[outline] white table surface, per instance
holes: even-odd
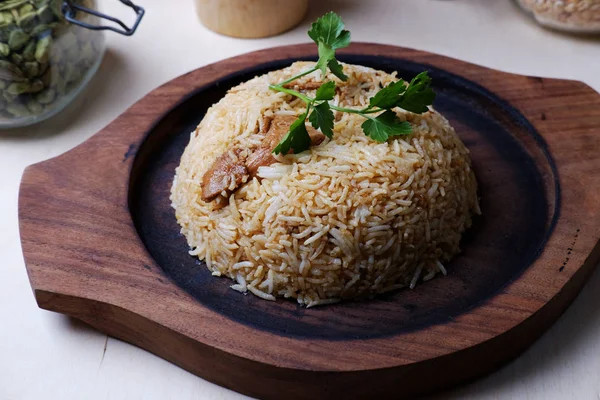
[[[205,381],[145,351],[105,335],[66,317],[38,309],[29,286],[20,247],[17,213],[18,188],[23,169],[28,165],[61,154],[89,138],[153,88],[193,69],[225,58],[261,48],[307,41],[306,31],[310,20],[332,9],[341,14],[352,33],[353,40],[393,44],[430,51],[510,72],[581,80],[600,91],[600,40],[571,37],[543,30],[519,12],[509,0],[418,0],[334,1],[318,0],[311,4],[311,11],[301,26],[280,36],[259,40],[240,40],[220,36],[205,29],[196,19],[192,0],[136,0],[148,11],[137,33],[131,38],[108,34],[109,50],[99,72],[85,93],[62,114],[38,126],[0,133],[0,400],[45,399],[235,399],[244,397]],[[598,270],[563,317],[529,350],[517,360],[494,374],[471,385],[443,394],[439,398],[502,399],[600,399],[600,274]],[[123,16],[128,15],[116,0],[100,1],[103,11]]]

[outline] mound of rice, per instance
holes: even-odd
[[[313,63],[297,62],[287,68],[260,76],[231,89],[225,97],[211,108],[192,135],[176,172],[171,197],[177,220],[191,248],[190,254],[204,260],[213,275],[234,279],[233,289],[273,300],[277,297],[293,298],[308,306],[331,303],[344,299],[367,296],[405,287],[414,287],[418,280],[429,280],[438,272],[447,273],[443,265],[457,254],[462,233],[471,225],[471,216],[479,212],[476,183],[468,151],[446,119],[434,110],[418,115],[397,109],[398,118],[413,123],[413,134],[378,143],[365,136],[360,126],[365,120],[355,114],[337,113],[333,139],[302,153],[278,158],[278,163],[259,169],[257,176],[232,193],[226,205],[201,200],[201,179],[215,159],[233,146],[255,147],[261,144],[263,118],[274,114],[297,115],[305,111],[303,102],[291,96],[270,90],[267,85],[279,82],[311,67]],[[336,81],[339,89],[332,103],[344,107],[364,108],[379,88],[397,79],[395,75],[360,66],[344,64],[344,71],[349,77],[348,82],[341,82],[331,75],[326,78]],[[320,72],[316,72],[300,79],[299,84],[321,80]],[[306,92],[313,97],[315,90]]]

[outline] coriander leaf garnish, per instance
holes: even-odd
[[[336,87],[335,82],[331,81],[328,81],[317,89],[315,97],[315,100],[331,100],[334,98],[335,94]]]
[[[316,68],[320,70],[322,74],[322,78],[326,76],[328,63],[335,58],[335,51],[322,42],[318,42],[318,48],[319,60],[317,61]]]
[[[307,104],[306,112],[302,114],[292,123],[288,132],[272,152],[277,154],[299,153],[310,148],[311,140],[305,125],[307,117],[313,128],[318,129],[329,138],[333,138],[334,115],[332,110],[359,115],[367,119],[361,126],[365,135],[378,142],[384,142],[392,137],[412,134],[412,125],[408,122],[399,120],[394,109],[401,108],[407,111],[419,114],[427,112],[435,97],[435,93],[431,87],[432,80],[426,71],[419,74],[408,83],[401,79],[382,88],[370,99],[368,107],[361,109],[345,108],[328,103],[335,98],[336,86],[335,81],[326,81],[317,90],[314,98],[286,87],[291,82],[319,70],[325,78],[328,67],[330,72],[344,82],[348,79],[343,70],[343,66],[335,57],[335,51],[350,44],[350,32],[344,29],[344,24],[337,14],[330,12],[321,17],[314,22],[308,34],[318,46],[319,59],[314,67],[300,73],[278,84],[268,86],[273,90],[286,93],[300,99]]]
[[[412,128],[409,122],[404,121],[400,121],[394,112],[389,109],[375,118],[369,117],[361,126],[365,134],[380,143],[387,141],[390,137],[410,134],[412,132]]]
[[[316,129],[321,129],[321,132],[329,138],[333,138],[334,115],[330,108],[329,104],[326,101],[315,106],[313,110],[309,116],[309,120],[312,126]]]
[[[344,29],[345,26],[341,18],[335,12],[330,12],[317,19],[317,21],[313,23],[311,28],[308,32],[309,37],[317,43],[322,42],[335,50],[349,45],[350,41],[350,32]]]
[[[428,111],[428,105],[432,104],[436,96],[435,92],[430,87],[432,79],[428,75],[427,71],[424,71],[416,76],[409,84],[405,92],[401,97],[397,104],[397,106],[411,112],[418,113],[423,113]]]
[[[316,68],[321,70],[323,76],[326,75],[328,66],[339,79],[345,81],[347,78],[341,70],[341,66],[335,60],[335,50],[346,47],[350,44],[350,32],[344,29],[344,24],[339,16],[332,12],[330,12],[319,18],[313,23],[311,28],[308,32],[309,36],[318,46],[319,59],[317,63]],[[334,63],[330,63],[333,59]]]
[[[378,107],[384,109],[388,109],[396,106],[399,100],[400,95],[406,92],[406,85],[402,79],[391,83],[377,92],[369,101],[369,108]]]
[[[331,59],[327,64],[331,72],[338,78],[343,81],[345,81],[349,78],[343,73],[343,68],[341,64],[340,65],[336,59]]]
[[[389,109],[394,107],[398,107],[416,113],[422,113],[428,111],[428,106],[432,104],[435,98],[435,92],[430,88],[431,80],[426,70],[416,76],[408,85],[402,79],[396,82],[391,83],[382,89],[374,96],[370,99],[369,108],[378,107],[384,109]]]
[[[276,154],[288,154],[292,149],[294,153],[299,153],[306,150],[310,147],[311,140],[306,128],[305,123],[307,116],[308,110],[307,108],[307,113],[302,114],[291,124],[289,132],[284,136],[273,152]]]

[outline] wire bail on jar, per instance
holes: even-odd
[[[105,49],[104,31],[108,30],[127,36],[132,36],[138,27],[145,10],[128,0],[119,0],[123,4],[132,9],[136,15],[135,22],[127,25],[117,18],[98,12],[96,0],[0,0],[0,129],[21,127],[44,121],[63,110],[85,88],[101,65]]]
[[[92,30],[109,30],[126,36],[130,36],[134,34],[140,22],[144,15],[145,11],[142,7],[136,5],[128,0],[120,0],[121,3],[133,9],[137,16],[135,21],[132,27],[129,27],[118,19],[107,15],[100,12],[74,3],[70,0],[65,0],[62,5],[62,11],[67,21],[73,24]],[[77,19],[75,17],[77,11],[92,15],[102,19],[105,19],[115,23],[122,27],[122,29],[110,26],[100,25],[93,25]]]

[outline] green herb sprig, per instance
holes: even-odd
[[[361,126],[365,135],[378,142],[385,142],[391,137],[412,134],[412,125],[408,122],[399,120],[393,109],[397,107],[418,114],[426,112],[435,99],[435,93],[431,88],[431,79],[426,71],[419,74],[408,83],[401,79],[384,87],[369,99],[369,105],[362,109],[355,109],[339,107],[328,103],[335,97],[336,85],[335,81],[327,81],[317,89],[315,97],[308,96],[285,86],[302,77],[319,70],[324,78],[328,70],[343,82],[349,78],[343,73],[343,67],[335,57],[335,51],[350,45],[350,32],[344,29],[344,24],[337,14],[329,12],[313,23],[308,35],[318,46],[319,58],[315,66],[276,85],[270,85],[270,89],[297,97],[306,103],[306,111],[291,124],[290,129],[273,151],[276,154],[287,154],[292,150],[295,154],[306,150],[310,147],[311,141],[305,125],[307,117],[313,128],[318,129],[329,138],[333,138],[334,115],[332,110],[360,115],[366,119]]]

